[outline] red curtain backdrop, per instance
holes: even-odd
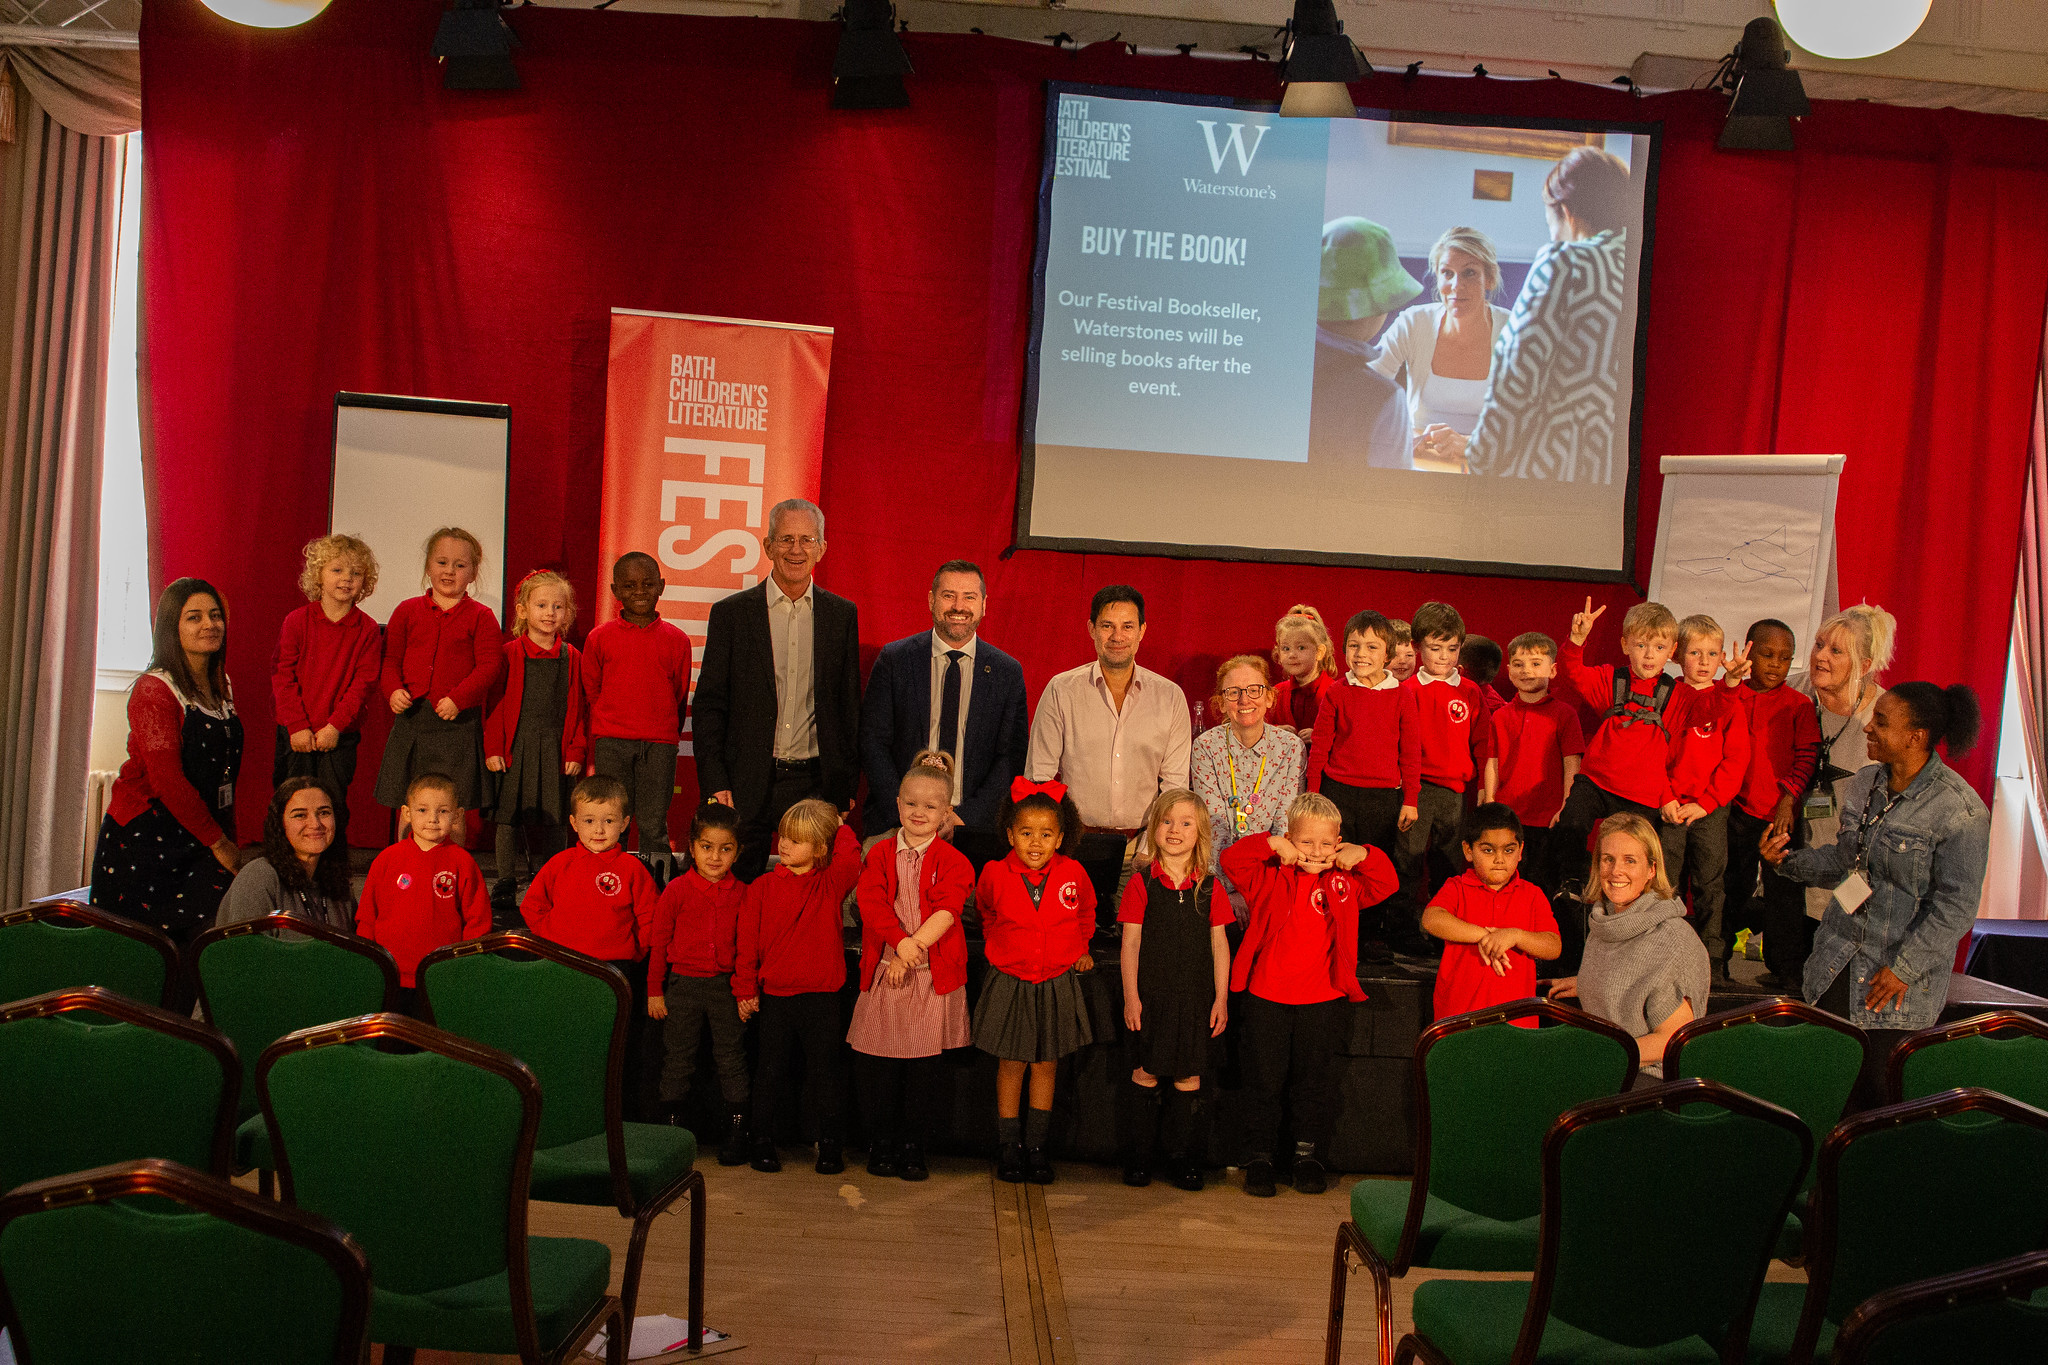
[[[837,329],[822,498],[831,531],[821,581],[859,602],[867,650],[926,625],[922,593],[938,561],[969,556],[990,571],[988,638],[1022,658],[1031,689],[1090,656],[1082,618],[1094,587],[1127,580],[1147,594],[1151,627],[1141,658],[1202,697],[1221,656],[1271,647],[1271,621],[1297,599],[1337,620],[1365,605],[1404,617],[1430,597],[1455,602],[1473,630],[1503,641],[1529,627],[1562,636],[1587,590],[1572,583],[1034,552],[1009,557],[1046,80],[1275,98],[1271,65],[1132,55],[1115,43],[1068,51],[974,36],[906,36],[916,69],[910,110],[843,113],[826,108],[836,25],[517,9],[519,92],[445,92],[428,54],[442,0],[339,4],[296,31],[241,29],[187,0],[153,0],[144,12],[146,194],[143,244],[155,579],[203,574],[230,597],[237,698],[250,728],[242,833],[256,834],[270,767],[269,665],[278,621],[295,604],[299,546],[326,529],[333,393],[342,388],[511,403],[510,569],[563,568],[593,611],[608,309],[617,306],[823,324]],[[1893,677],[1970,682],[1996,714],[2009,635],[2032,398],[2048,282],[2048,126],[2026,119],[1819,102],[1789,156],[1715,151],[1724,98],[1703,91],[1642,99],[1589,85],[1380,75],[1356,88],[1362,104],[1494,114],[1664,121],[1651,288],[1637,580],[1648,577],[1663,454],[1846,452],[1839,518],[1842,598],[1881,602],[1903,622]],[[387,564],[381,594],[418,592],[416,564]],[[358,793],[367,792],[383,725],[373,718]],[[1613,624],[1634,593],[1596,588]],[[1989,742],[1964,769],[1988,783]]]

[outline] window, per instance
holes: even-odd
[[[139,242],[142,160],[141,135],[125,137],[125,162],[117,255],[112,332],[108,356],[101,501],[97,664],[104,686],[125,687],[129,675],[147,668],[151,652],[151,613],[147,553],[147,521],[142,478],[137,383]]]

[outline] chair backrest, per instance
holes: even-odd
[[[360,1247],[325,1219],[264,1199],[174,1162],[147,1159],[31,1183],[0,1199],[0,1319],[15,1323],[26,1358],[36,1365],[80,1365],[139,1357],[179,1365],[357,1365],[366,1358],[370,1289],[370,1267]]]
[[[401,983],[394,960],[385,948],[343,931],[289,916],[275,915],[207,929],[192,942],[184,959],[188,983],[207,1018],[234,1042],[243,1064],[242,1118],[258,1112],[254,1072],[264,1048],[290,1032],[361,1015],[395,1010]],[[289,941],[273,936],[273,930],[286,930],[297,936]]]
[[[1843,1324],[1834,1349],[1834,1365],[1922,1365],[1934,1361],[2015,1362],[2048,1360],[2048,1301],[2038,1292],[2048,1288],[2048,1250],[1906,1285],[1880,1294],[1860,1305]]]
[[[1689,1078],[1582,1105],[1559,1118],[1543,1145],[1544,1202],[1538,1260],[1516,1360],[1533,1360],[1549,1317],[1626,1346],[1651,1349],[1698,1335],[1744,1344],[1770,1257],[1810,1157],[1812,1137],[1798,1115],[1713,1082]]]
[[[1414,1061],[1417,1108],[1415,1202],[1427,1193],[1488,1217],[1511,1221],[1535,1216],[1542,1206],[1541,1155],[1545,1136],[1560,1114],[1591,1099],[1623,1093],[1634,1082],[1638,1068],[1637,1046],[1626,1032],[1583,1011],[1547,1001],[1532,999],[1446,1018],[1429,1027],[1417,1041]],[[1512,1022],[1532,1018],[1544,1026],[1526,1028]]]
[[[1984,1089],[1964,1089],[1858,1114],[1840,1123],[1823,1144],[1817,1162],[1819,1175],[1806,1238],[1809,1290],[1800,1325],[1801,1341],[1817,1341],[1822,1320],[1841,1323],[1856,1306],[1884,1290],[2048,1247],[2048,1118],[2048,1114]]]
[[[1837,1122],[1858,1077],[1864,1058],[1865,1036],[1851,1024],[1801,1001],[1775,996],[1735,1010],[1705,1016],[1679,1028],[1665,1046],[1663,1068],[1669,1079],[1698,1078],[1716,1081],[1797,1114],[1809,1127],[1816,1149]],[[1809,1166],[1802,1187],[1813,1183],[1813,1168]]]
[[[42,902],[0,916],[0,1004],[70,987],[99,986],[136,1000],[166,1008],[179,1007],[178,949],[160,930],[71,901]]]
[[[422,958],[416,977],[429,1018],[436,1026],[520,1058],[537,1076],[545,1099],[537,1145],[544,1149],[610,1132],[621,1135],[622,1072],[631,987],[614,967],[522,930],[444,946]]]
[[[1967,1086],[1991,1090],[2037,1108],[2048,1109],[2048,1023],[2015,1011],[1995,1011],[1914,1033],[1899,1042],[1888,1063],[1889,1096],[1895,1102],[1920,1098]]]
[[[516,1301],[527,1295],[526,1215],[534,1137],[541,1107],[539,1086],[526,1066],[509,1056],[396,1014],[380,1014],[295,1032],[271,1045],[258,1063],[257,1082],[284,1198],[345,1228],[368,1251],[379,1287],[414,1296],[507,1272]],[[390,1038],[419,1050],[408,1053],[382,1050],[375,1044]]]
[[[34,1180],[145,1157],[160,1157],[227,1176],[242,1071],[232,1043],[216,1029],[93,986],[52,992],[0,1007],[0,1191]]]

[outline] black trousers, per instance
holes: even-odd
[[[750,882],[765,872],[770,855],[775,852],[777,830],[784,814],[799,801],[823,796],[821,762],[813,759],[803,763],[775,763],[772,782],[761,806],[751,813],[743,812],[739,838],[740,849],[734,872],[741,880]]]
[[[273,787],[289,778],[297,776],[311,777],[325,784],[335,801],[336,835],[337,840],[345,833],[348,820],[348,795],[357,769],[359,734],[355,732],[342,732],[335,750],[300,752],[291,749],[289,733],[283,725],[278,725],[273,762]]]
[[[667,975],[664,996],[668,1012],[663,1031],[664,1057],[659,1090],[663,1103],[680,1103],[689,1091],[696,1069],[701,1036],[708,1031],[721,1095],[728,1108],[744,1109],[749,1099],[749,1077],[745,1061],[744,1030],[731,989],[731,973],[695,978],[672,972]]]
[[[1556,824],[1548,836],[1557,882],[1585,882],[1591,862],[1587,846],[1594,829],[1611,814],[1631,812],[1644,816],[1655,829],[1661,826],[1661,814],[1656,809],[1617,795],[1593,783],[1581,773],[1573,783],[1570,794]]]
[[[1235,1009],[1243,1024],[1239,1055],[1247,1098],[1245,1124],[1248,1160],[1271,1159],[1277,1146],[1284,1109],[1291,1115],[1295,1142],[1309,1142],[1326,1163],[1336,1115],[1336,1047],[1349,1018],[1345,999],[1305,1005],[1277,1004],[1248,993],[1239,996]]]
[[[674,744],[597,736],[593,741],[593,771],[616,778],[625,784],[628,794],[627,815],[639,825],[639,853],[671,852],[667,820],[675,790],[677,749]]]
[[[1457,831],[1463,812],[1463,792],[1425,781],[1419,788],[1417,821],[1406,831],[1398,831],[1396,840],[1400,855],[1395,864],[1401,880],[1402,898],[1414,909],[1418,929],[1420,911],[1442,881],[1464,869]],[[1432,857],[1442,861],[1442,868],[1432,867]]]
[[[1523,853],[1518,871],[1520,876],[1542,890],[1547,898],[1555,896],[1560,878],[1557,850],[1562,841],[1557,836],[1557,831],[1549,827],[1523,826]]]
[[[843,1137],[844,1080],[841,1052],[845,1034],[837,992],[812,992],[778,997],[764,992],[760,995],[758,1050],[752,1097],[752,1129],[756,1141],[772,1141],[787,1085],[790,1061],[800,1052],[804,1068],[803,1101],[815,1121],[818,1138],[837,1139]]]
[[[940,1092],[942,1057],[892,1058],[854,1052],[861,1115],[870,1151],[907,1143],[928,1144],[933,1100]]]
[[[1341,836],[1344,842],[1379,848],[1398,870],[1403,866],[1399,826],[1401,795],[1399,788],[1375,788],[1355,787],[1323,774],[1318,789],[1338,807],[1341,819]],[[1378,906],[1361,911],[1361,939],[1401,936],[1418,931],[1421,906],[1408,895],[1408,879],[1403,875],[1403,888]]]
[[[1098,931],[1114,923],[1129,845],[1126,837],[1112,831],[1096,831],[1082,834],[1073,856],[1087,874],[1096,895],[1096,926]]]
[[[1728,831],[1729,807],[1725,806],[1686,826],[1658,822],[1667,876],[1675,891],[1682,894],[1689,883],[1693,924],[1713,962],[1726,962],[1733,936],[1724,926],[1725,886],[1724,878],[1728,856]]]
[[[1726,875],[1727,917],[1731,942],[1735,928],[1761,929],[1764,942],[1764,958],[1768,971],[1790,983],[1791,992],[1797,994],[1818,923],[1806,915],[1804,887],[1782,876],[1760,856],[1759,843],[1772,822],[1731,807],[1729,816],[1728,859]],[[1806,846],[1804,822],[1795,815],[1793,848]],[[1761,876],[1760,906],[1751,902]]]
[[[1887,1071],[1892,1052],[1913,1030],[1879,1029],[1859,1025],[1865,1035],[1865,1053],[1862,1069],[1845,1111],[1845,1115],[1883,1106],[1887,1101]],[[1821,1009],[1849,1021],[1853,1005],[1850,994],[1852,972],[1850,963],[1845,965],[1815,1004]]]

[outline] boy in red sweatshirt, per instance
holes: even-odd
[[[273,663],[273,696],[277,733],[273,764],[273,785],[293,776],[310,776],[328,786],[335,801],[337,841],[346,834],[348,793],[356,771],[361,710],[375,688],[383,659],[384,631],[358,604],[374,592],[379,566],[368,544],[353,536],[333,534],[312,541],[304,548],[304,567],[298,583],[309,603],[284,617]]]
[[[718,1163],[738,1166],[748,1161],[747,1124],[749,1081],[744,1048],[744,1026],[730,985],[737,948],[738,918],[748,890],[731,872],[738,853],[738,816],[730,807],[708,802],[699,808],[689,833],[690,868],[669,882],[657,902],[650,937],[647,1008],[650,1019],[665,1020],[665,1060],[658,1094],[667,1120],[682,1127],[682,1103],[695,1073],[700,1035],[708,1029],[721,1095],[729,1114]]]
[[[1734,695],[1749,717],[1750,761],[1742,789],[1729,813],[1726,921],[1729,929],[1762,928],[1767,975],[1760,982],[1768,989],[1798,992],[1816,923],[1806,915],[1803,888],[1783,877],[1759,855],[1761,839],[1794,832],[1794,847],[1805,844],[1796,806],[1812,784],[1822,735],[1813,699],[1783,684],[1795,660],[1796,642],[1791,628],[1780,621],[1768,619],[1753,624],[1747,632],[1749,675]],[[1757,887],[1760,868],[1763,906],[1760,926],[1750,907],[1750,895]]]
[[[1562,870],[1558,850],[1553,831],[1579,770],[1585,746],[1577,707],[1550,692],[1559,654],[1555,640],[1538,632],[1526,632],[1509,643],[1508,673],[1516,696],[1495,712],[1491,724],[1493,751],[1487,762],[1480,798],[1482,804],[1499,801],[1513,811],[1521,824],[1523,849],[1519,874],[1536,884],[1547,897],[1556,895]]]
[[[1607,816],[1627,810],[1643,816],[1655,826],[1671,796],[1668,773],[1669,747],[1662,716],[1677,683],[1662,674],[1676,646],[1676,618],[1661,604],[1647,601],[1630,608],[1621,624],[1626,668],[1586,665],[1582,648],[1606,606],[1594,609],[1589,596],[1585,610],[1574,615],[1569,641],[1559,658],[1561,680],[1603,718],[1587,744],[1580,771],[1554,827],[1559,875],[1584,878],[1591,861],[1588,853],[1591,831]]]
[[[773,1138],[791,1053],[802,1050],[805,1070],[805,1097],[818,1122],[817,1173],[842,1173],[844,1081],[840,1051],[845,1036],[838,996],[846,978],[843,903],[862,873],[858,839],[829,802],[813,798],[797,802],[783,817],[777,829],[779,864],[751,884],[739,918],[732,987],[742,1021],[761,1015],[752,1101],[753,1169],[770,1173],[781,1169]]]
[[[583,693],[589,709],[588,730],[592,740],[592,771],[620,779],[627,791],[626,815],[639,827],[639,851],[666,869],[671,853],[666,820],[674,794],[681,727],[690,692],[693,652],[689,636],[657,614],[666,587],[657,560],[637,550],[616,560],[610,587],[621,614],[590,631],[582,653]]]
[[[1284,1100],[1294,1117],[1293,1185],[1299,1193],[1323,1193],[1336,1110],[1337,1046],[1350,1022],[1349,1005],[1367,998],[1357,979],[1356,926],[1363,910],[1396,892],[1400,878],[1384,852],[1342,840],[1342,814],[1326,796],[1305,792],[1289,807],[1287,836],[1241,838],[1222,854],[1221,870],[1245,895],[1250,913],[1244,937],[1233,959],[1229,988],[1243,996],[1241,1059],[1247,1093],[1245,1189],[1250,1196],[1270,1197],[1276,1193],[1275,1154]]]
[[[424,773],[412,778],[403,796],[410,825],[407,835],[377,855],[369,868],[357,918],[357,934],[390,950],[401,974],[401,1013],[414,1014],[417,964],[431,951],[445,944],[482,937],[490,929],[490,910],[483,877],[472,855],[450,841],[463,813],[456,803],[456,782],[442,774]]]
[[[1424,913],[1421,927],[1447,944],[1436,978],[1433,1013],[1439,1019],[1535,996],[1537,960],[1556,960],[1563,947],[1547,894],[1519,876],[1523,827],[1514,812],[1504,804],[1489,802],[1464,815],[1459,833],[1468,871],[1444,884]],[[1535,1020],[1517,1021],[1533,1028]]]
[[[1665,728],[1669,738],[1668,774],[1672,793],[1662,808],[1660,832],[1667,878],[1680,893],[1690,879],[1693,921],[1708,952],[1716,979],[1727,980],[1728,949],[1723,923],[1728,807],[1738,794],[1749,768],[1750,742],[1746,717],[1731,685],[1717,682],[1724,655],[1724,633],[1711,617],[1693,614],[1679,624],[1677,641],[1683,680],[1665,710]]]
[[[1399,832],[1396,863],[1400,873],[1404,904],[1418,908],[1426,903],[1436,882],[1450,876],[1466,791],[1482,773],[1491,752],[1491,733],[1481,686],[1461,674],[1460,658],[1466,635],[1461,615],[1448,603],[1430,601],[1418,607],[1410,625],[1419,669],[1402,686],[1416,694],[1419,737],[1420,781],[1417,818]],[[1434,955],[1440,945],[1417,928],[1395,943],[1396,948],[1422,956]],[[1441,871],[1430,867],[1433,853],[1444,862]]]

